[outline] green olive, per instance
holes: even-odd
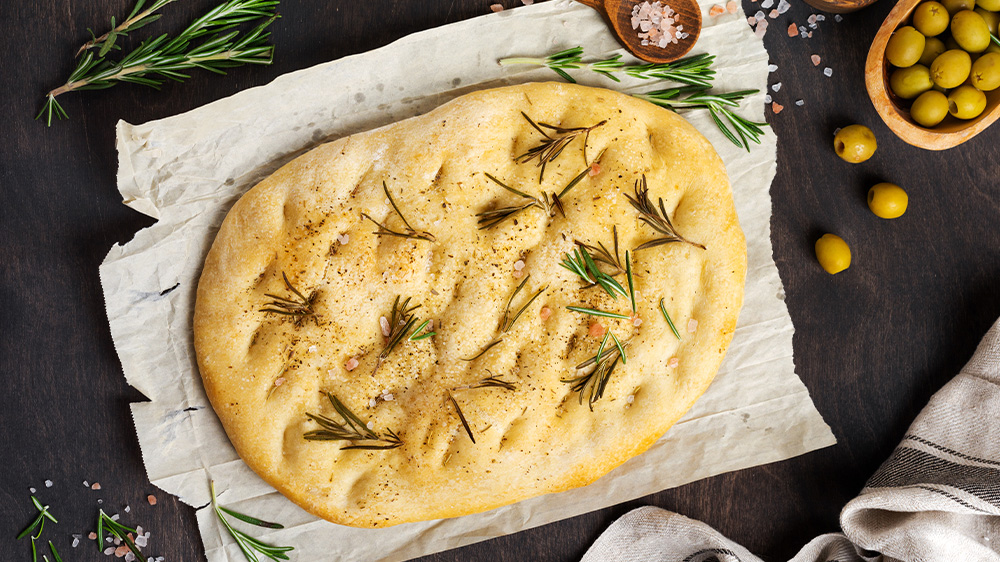
[[[907,209],[908,203],[908,195],[900,186],[890,183],[884,182],[875,185],[869,190],[867,199],[870,210],[877,216],[884,219],[894,219],[903,215]]]
[[[982,9],[995,12],[996,11],[1000,11],[1000,0],[978,0],[977,7],[981,7]]]
[[[1000,53],[986,53],[981,56],[972,64],[971,73],[971,84],[981,91],[991,91],[1000,87]]]
[[[949,50],[937,57],[931,65],[930,70],[931,77],[935,84],[947,89],[954,88],[962,84],[969,76],[972,63],[970,55],[966,52],[962,50]]]
[[[831,275],[845,270],[851,265],[851,252],[847,243],[841,237],[829,233],[824,235],[815,242],[815,251],[817,259],[823,269]]]
[[[955,40],[962,48],[970,53],[978,53],[983,51],[990,45],[990,33],[986,21],[978,14],[970,10],[964,10],[954,14],[950,25],[951,33]]]
[[[949,113],[954,116],[961,119],[972,119],[980,115],[986,107],[986,95],[971,85],[963,85],[951,91],[948,95],[949,107]]]
[[[1000,23],[1000,14],[977,7],[974,11],[982,17],[987,24],[990,33],[996,35],[998,31],[998,23]]]
[[[958,12],[964,10],[973,10],[976,4],[975,0],[943,0],[941,2],[952,16]]]
[[[896,30],[890,38],[887,44],[885,54],[888,61],[893,65],[900,68],[905,68],[917,63],[924,50],[925,44],[925,37],[921,33],[911,26],[905,26]]]
[[[914,121],[924,127],[930,128],[936,126],[948,115],[949,109],[949,105],[948,100],[945,94],[935,90],[931,90],[920,95],[913,103],[910,109],[910,114]]]
[[[947,50],[943,41],[936,37],[928,37],[925,41],[925,46],[918,63],[929,67],[936,58]]]
[[[919,32],[928,37],[936,36],[945,31],[948,27],[950,20],[950,16],[944,5],[934,1],[920,3],[913,13],[913,25]]]
[[[863,125],[855,124],[841,128],[835,135],[834,140],[835,153],[847,162],[858,163],[868,160],[873,154],[877,147],[876,139],[872,131]]]
[[[890,76],[890,89],[899,97],[905,99],[911,99],[915,98],[924,92],[931,89],[934,84],[931,79],[930,70],[925,66],[918,64],[905,68],[895,70]]]

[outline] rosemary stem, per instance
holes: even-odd
[[[156,4],[121,23],[112,30],[102,35],[83,44],[78,50],[75,56],[79,56],[83,52],[100,44],[107,40],[112,33],[118,33],[126,30],[139,21],[149,16],[156,10],[176,0],[165,0],[167,1],[158,6]]]
[[[498,62],[500,66],[505,66],[526,64],[531,65],[542,66],[546,65],[546,58],[522,57],[513,57],[501,59]]]

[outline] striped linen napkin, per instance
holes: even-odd
[[[858,496],[847,504],[840,515],[843,532],[815,537],[790,562],[875,562],[1000,561],[1000,323],[998,319],[962,372],[932,397],[888,460],[875,473]],[[757,562],[761,560],[702,522],[654,507],[643,507],[630,512],[612,524],[585,554],[583,562]]]

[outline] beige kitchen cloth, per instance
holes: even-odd
[[[768,192],[776,169],[776,139],[770,129],[749,152],[727,141],[704,109],[682,114],[713,143],[728,168],[739,220],[747,238],[748,264],[745,299],[733,342],[713,384],[684,417],[647,451],[587,487],[530,499],[480,514],[401,525],[388,529],[359,529],[331,524],[302,511],[255,475],[238,457],[205,395],[194,356],[191,325],[196,286],[206,254],[227,211],[244,192],[289,160],[321,143],[424,113],[462,94],[489,87],[560,78],[549,69],[526,66],[500,67],[497,60],[513,56],[541,56],[582,44],[591,59],[623,54],[601,17],[589,7],[567,0],[555,0],[468,20],[410,35],[382,48],[280,76],[276,80],[182,114],[139,125],[118,123],[118,188],[126,204],[159,220],[125,245],[112,247],[100,271],[111,332],[127,381],[150,399],[130,405],[149,481],[198,509],[198,523],[209,562],[244,559],[207,504],[209,479],[215,480],[223,506],[285,524],[282,530],[245,529],[268,543],[294,546],[296,559],[371,561],[404,560],[527,529],[616,504],[713,475],[785,459],[835,443],[793,367],[792,326],[770,244],[771,199]],[[768,55],[740,12],[707,19],[694,53],[714,53],[715,87],[720,91],[759,89],[735,110],[746,118],[762,121],[768,73]],[[583,84],[633,92],[667,87],[665,82],[624,78],[620,84],[586,69],[571,72]],[[701,2],[705,15],[713,1]]]
[[[823,535],[808,543],[791,562],[1000,562],[1000,323],[998,319],[961,373],[935,394],[910,427],[899,446],[870,479],[858,497],[848,503],[841,513],[842,533]],[[582,562],[757,562],[761,560],[703,523],[659,508],[645,507],[632,511],[613,523],[586,553]]]

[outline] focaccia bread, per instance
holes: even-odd
[[[194,346],[207,394],[241,457],[262,478],[304,509],[335,523],[369,528],[475,513],[542,494],[586,485],[650,446],[686,412],[711,383],[732,338],[743,299],[746,250],[723,163],[708,141],[678,115],[622,93],[568,84],[536,83],[477,92],[454,100],[425,115],[319,146],[288,164],[245,194],[229,212],[207,257],[198,289],[194,318]]]

